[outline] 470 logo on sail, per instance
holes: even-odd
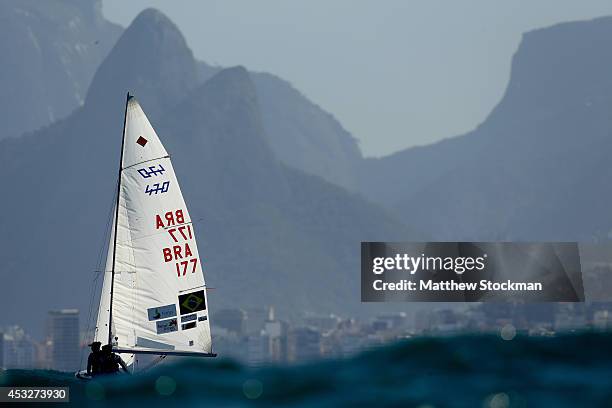
[[[171,237],[173,242],[178,244],[169,247],[165,247],[162,251],[165,263],[175,261],[175,266],[178,277],[185,276],[190,268],[192,274],[196,272],[198,258],[194,257],[188,241],[193,240],[193,234],[191,224],[185,222],[183,210],[179,210],[166,212],[164,216],[156,215],[156,229],[165,229]]]
[[[163,175],[166,170],[162,165],[163,164],[158,164],[157,167],[155,165],[143,168],[137,170],[140,175],[147,180],[149,178]],[[151,185],[147,185],[145,191],[150,197],[153,194],[157,195],[159,193],[166,193],[169,189],[170,181],[165,181],[161,183],[155,183]]]

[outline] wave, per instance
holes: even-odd
[[[417,338],[378,348],[347,359],[327,360],[297,365],[275,365],[253,368],[222,358],[213,360],[185,359],[171,364],[167,363],[135,376],[119,375],[86,382],[74,378],[73,374],[42,370],[8,370],[0,373],[0,386],[69,386],[71,403],[80,406],[97,406],[166,407],[170,403],[174,406],[356,406],[487,407],[496,408],[530,406],[574,407],[579,406],[609,406],[612,402],[612,333],[580,333],[555,337],[539,338],[518,336],[508,342],[494,335],[468,335],[440,338]]]

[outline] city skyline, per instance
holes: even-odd
[[[453,309],[442,306],[428,310],[420,310],[413,317],[401,312],[382,314],[369,320],[331,314],[305,314],[296,321],[277,319],[275,308],[221,309],[217,311],[213,326],[214,351],[224,358],[230,358],[253,367],[271,364],[294,364],[332,358],[345,358],[384,345],[411,338],[486,333],[498,335],[504,340],[513,340],[517,335],[541,337],[548,337],[578,330],[606,331],[612,329],[612,302],[590,302],[586,303],[488,303],[474,304],[465,309]],[[80,329],[79,312],[73,309],[49,311],[45,338],[39,339],[33,338],[19,325],[0,327],[0,368],[47,369],[69,372],[77,371],[87,358],[93,328],[86,325]]]

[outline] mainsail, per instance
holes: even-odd
[[[126,107],[118,197],[106,264],[94,339],[104,344],[112,343],[114,350],[125,353],[124,360],[130,365],[137,353],[211,356],[212,351],[206,290],[202,267],[202,260],[198,253],[193,224],[186,206],[169,156],[138,102],[128,94]]]

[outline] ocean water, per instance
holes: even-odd
[[[372,350],[347,359],[328,360],[298,365],[285,365],[250,368],[226,359],[186,360],[173,364],[165,364],[141,374],[132,376],[124,375],[86,382],[75,379],[72,374],[49,371],[8,370],[0,374],[0,386],[70,386],[71,406],[186,407],[297,406],[302,407],[337,406],[474,407],[612,407],[612,334],[582,333],[547,338],[521,337],[505,340],[493,335],[471,335],[443,338],[422,338],[409,340]]]

